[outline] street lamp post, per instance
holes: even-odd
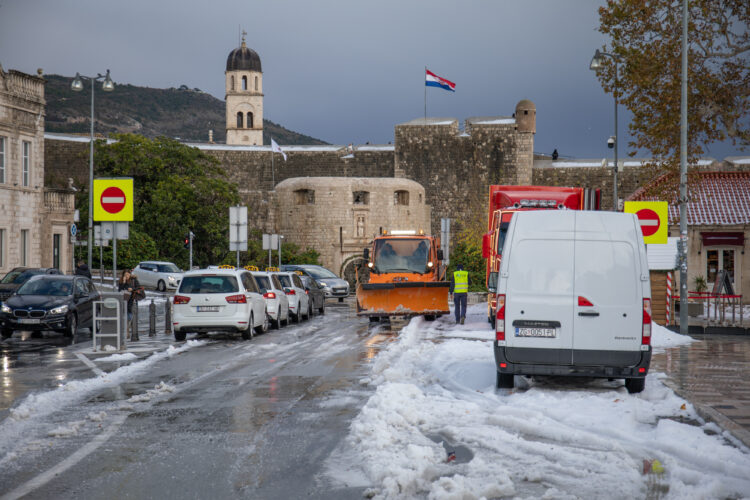
[[[618,97],[617,93],[619,85],[618,74],[618,58],[612,54],[601,52],[597,49],[590,63],[590,69],[597,72],[602,66],[603,58],[608,57],[613,60],[615,69],[614,104],[614,157],[613,184],[613,202],[615,211],[619,210],[618,187],[618,117]],[[612,145],[612,138],[610,138],[610,148]]]
[[[96,81],[103,80],[102,86],[102,90],[108,92],[114,90],[114,83],[110,77],[110,70],[107,69],[106,75],[99,74],[95,77],[84,76],[77,72],[74,79],[71,83],[71,89],[78,92],[83,90],[83,79],[91,80],[91,107],[90,130],[90,151],[89,174],[89,194],[87,243],[88,247],[87,254],[88,257],[87,264],[90,270],[92,267],[93,226],[93,179],[94,135],[94,87]]]

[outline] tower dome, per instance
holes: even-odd
[[[262,72],[260,58],[258,54],[247,46],[245,41],[243,40],[240,47],[231,51],[227,59],[226,67],[226,71],[253,71]]]

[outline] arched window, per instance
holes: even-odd
[[[247,115],[247,128],[253,128],[253,114],[252,112],[248,112]]]
[[[235,87],[235,79],[234,75],[231,76],[230,85],[230,90],[236,90]]]
[[[247,90],[247,76],[243,76],[242,79],[242,90]]]
[[[254,77],[254,87],[255,91],[258,91],[258,76]]]
[[[238,112],[237,115],[237,128],[243,128],[243,116],[242,112]]]

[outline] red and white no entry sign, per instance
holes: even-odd
[[[660,224],[660,219],[657,213],[653,210],[646,208],[636,211],[636,215],[639,220],[642,231],[644,237],[652,236],[659,230]]]
[[[121,188],[114,186],[110,186],[103,191],[101,195],[101,207],[106,211],[112,214],[120,213],[126,204],[126,196]]]

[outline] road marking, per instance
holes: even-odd
[[[29,494],[63,473],[78,463],[98,448],[112,436],[126,420],[129,415],[116,415],[112,424],[106,431],[98,435],[91,441],[54,467],[28,481],[19,487],[1,497],[0,500],[15,500]]]
[[[75,353],[76,357],[80,360],[96,374],[99,376],[103,376],[107,374],[98,367],[90,360],[83,354],[79,352],[80,353]]]

